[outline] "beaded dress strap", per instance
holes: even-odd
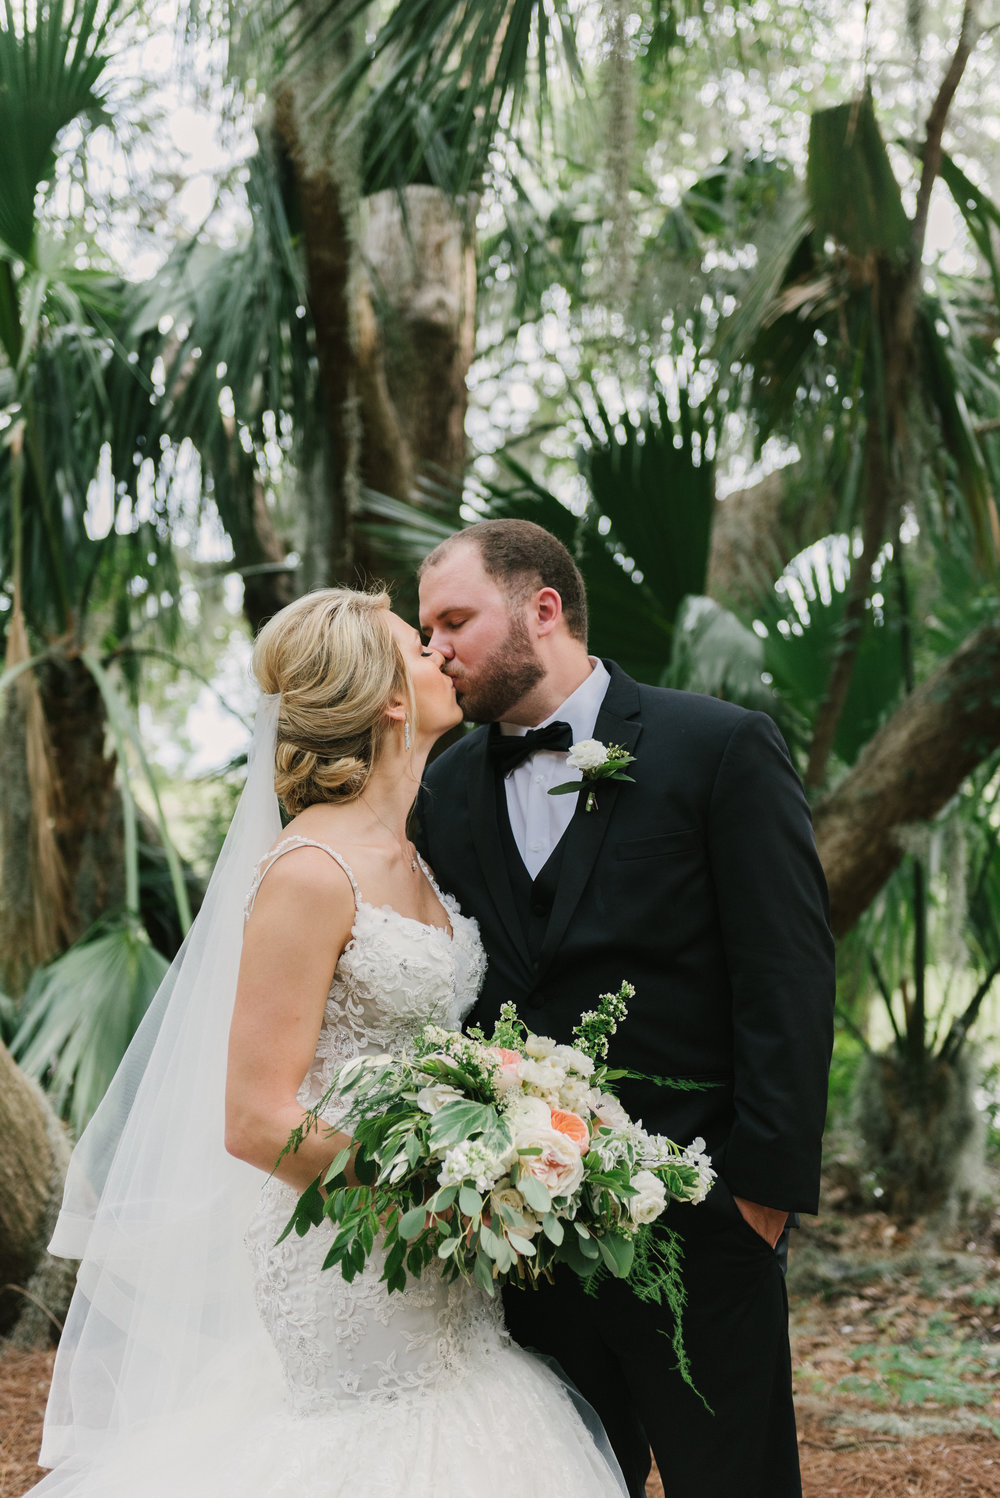
[[[324,851],[338,863],[350,881],[356,905],[362,903],[361,892],[350,867],[342,855],[325,843],[297,835],[293,835],[285,839],[261,859],[255,868],[244,906],[244,920],[248,919],[252,909],[263,878],[276,861],[287,852],[299,847],[315,847]]]

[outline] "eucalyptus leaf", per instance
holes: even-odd
[[[555,1245],[561,1244],[565,1236],[564,1228],[561,1220],[553,1212],[547,1212],[542,1218],[542,1230],[546,1237]]]
[[[506,1236],[511,1247],[519,1254],[530,1257],[535,1255],[536,1251],[535,1244],[529,1239],[513,1231],[509,1231]]]
[[[458,1198],[459,1207],[463,1214],[470,1218],[478,1217],[482,1211],[483,1205],[483,1199],[475,1189],[464,1183],[459,1189]]]
[[[411,1240],[417,1237],[426,1226],[427,1212],[426,1205],[421,1204],[404,1213],[400,1219],[397,1230],[404,1239]]]
[[[547,1213],[551,1211],[551,1197],[546,1187],[533,1175],[529,1172],[524,1172],[519,1181],[518,1188],[528,1206],[540,1213]]]

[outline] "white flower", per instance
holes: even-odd
[[[596,1091],[591,1094],[590,1105],[594,1113],[603,1125],[616,1129],[622,1129],[628,1127],[631,1121],[626,1111],[614,1096],[605,1092]]]
[[[608,749],[604,744],[595,739],[585,739],[572,745],[568,754],[567,761],[568,767],[584,772],[598,768],[608,760]]]
[[[527,1206],[521,1192],[508,1183],[495,1186],[491,1193],[490,1202],[499,1216],[498,1208],[501,1204],[518,1215],[519,1221],[513,1230],[529,1237],[534,1236],[540,1229],[541,1224],[539,1219]]]
[[[538,1059],[544,1059],[550,1057],[556,1048],[556,1041],[550,1037],[532,1034],[528,1036],[524,1046],[525,1055]]]
[[[592,1110],[590,1106],[591,1090],[582,1078],[571,1076],[559,1087],[558,1100],[558,1106],[579,1114],[583,1117],[587,1117]]]
[[[632,1221],[639,1225],[653,1222],[663,1211],[666,1204],[666,1190],[662,1181],[650,1171],[641,1170],[632,1177],[631,1184],[636,1190],[636,1194],[628,1199],[628,1210]]]
[[[416,1095],[416,1101],[419,1108],[429,1114],[434,1114],[448,1103],[462,1099],[463,1093],[459,1090],[445,1083],[438,1083],[420,1089]]]
[[[589,1055],[573,1046],[563,1045],[557,1045],[551,1054],[551,1060],[562,1066],[565,1070],[574,1072],[583,1077],[588,1077],[594,1072],[594,1061]]]
[[[471,1180],[478,1191],[484,1192],[492,1188],[508,1168],[507,1160],[494,1154],[480,1141],[466,1141],[446,1153],[438,1177],[439,1186],[457,1185]]]
[[[557,1101],[560,1088],[566,1080],[565,1071],[551,1060],[538,1061],[526,1058],[521,1065],[521,1080],[529,1086],[534,1093],[543,1097],[551,1103]]]
[[[716,1177],[716,1173],[711,1164],[710,1157],[704,1153],[706,1143],[702,1137],[696,1137],[684,1151],[684,1162],[695,1167],[698,1171],[698,1183],[690,1192],[686,1199],[693,1204],[698,1204],[705,1199]]]
[[[549,1105],[541,1098],[524,1094],[510,1098],[506,1106],[504,1115],[506,1123],[514,1135],[523,1130],[533,1127],[547,1127],[550,1123],[551,1115]]]
[[[552,1128],[533,1126],[516,1134],[514,1144],[516,1151],[539,1149],[541,1154],[519,1154],[521,1171],[531,1174],[544,1185],[552,1197],[571,1196],[580,1184],[584,1175],[581,1151],[570,1137]]]

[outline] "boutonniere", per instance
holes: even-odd
[[[583,778],[580,782],[572,781],[549,789],[549,794],[566,794],[588,790],[584,810],[588,812],[598,808],[593,782],[606,779],[634,782],[634,778],[621,772],[635,760],[623,746],[615,744],[606,745],[595,739],[586,739],[573,744],[568,752],[567,761],[568,767],[580,770]]]

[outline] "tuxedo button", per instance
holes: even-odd
[[[548,914],[551,909],[551,900],[542,895],[532,895],[529,907],[532,914],[540,917]]]

